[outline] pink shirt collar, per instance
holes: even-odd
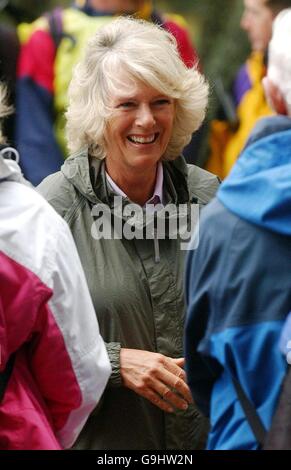
[[[145,204],[153,204],[162,203],[163,205],[163,166],[161,162],[159,162],[157,169],[156,181],[154,191],[152,196],[151,197]],[[127,196],[122,190],[112,179],[109,174],[105,171],[107,181],[115,193],[123,197],[127,197]]]

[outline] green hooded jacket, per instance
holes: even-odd
[[[37,189],[69,224],[84,268],[99,324],[101,334],[106,343],[113,371],[108,385],[98,406],[88,420],[77,443],[79,449],[121,450],[170,449],[192,449],[203,448],[207,433],[208,423],[192,404],[187,411],[178,411],[174,413],[165,413],[150,402],[122,385],[119,360],[120,347],[152,351],[175,358],[183,357],[183,341],[184,305],[183,282],[185,251],[180,250],[179,240],[166,237],[157,241],[152,239],[96,239],[92,236],[94,221],[91,209],[97,204],[103,203],[112,210],[114,193],[107,183],[103,163],[99,160],[88,157],[87,152],[82,152],[64,161],[61,171],[46,178]],[[180,157],[171,162],[163,162],[164,178],[164,203],[187,204],[190,210],[191,203],[202,206],[208,203],[215,194],[219,184],[217,177],[195,166],[186,165],[184,158]],[[129,200],[123,198],[123,205],[130,204]],[[158,242],[158,258],[156,251]]]

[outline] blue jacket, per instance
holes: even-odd
[[[284,117],[270,117],[262,120],[256,127],[245,149],[229,176],[222,185],[215,199],[203,210],[200,227],[200,240],[198,249],[189,253],[186,272],[186,294],[188,307],[185,336],[186,369],[189,383],[194,399],[203,413],[210,416],[211,426],[208,442],[208,449],[256,449],[258,445],[249,426],[236,394],[231,377],[236,376],[258,412],[265,427],[269,428],[287,363],[278,346],[281,328],[291,308],[291,279],[290,272],[291,250],[291,119]]]

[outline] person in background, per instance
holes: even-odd
[[[76,66],[69,90],[69,105],[67,115],[67,137],[72,156],[66,160],[60,172],[46,178],[37,189],[69,223],[80,254],[103,337],[106,343],[113,371],[99,410],[91,415],[76,447],[84,449],[193,449],[203,447],[208,424],[200,415],[191,401],[183,367],[182,338],[184,315],[184,295],[182,285],[185,251],[180,249],[181,236],[173,232],[168,210],[184,207],[186,220],[192,220],[192,211],[208,203],[215,193],[219,183],[216,177],[195,166],[187,165],[180,153],[204,120],[209,88],[196,68],[188,69],[179,56],[175,38],[164,29],[145,21],[140,21],[124,17],[111,22],[99,30],[89,43],[84,59]],[[153,211],[164,221],[165,233],[146,222],[148,214]],[[109,221],[100,220],[100,211],[109,216]],[[135,207],[140,216],[131,218],[130,214]],[[114,236],[110,234],[112,224],[117,232]]]
[[[154,10],[151,0],[92,0],[82,1],[75,1],[74,6],[64,9],[58,9],[40,18],[32,24],[23,24],[19,26],[19,35],[21,43],[21,49],[18,68],[16,115],[16,128],[15,137],[18,148],[22,155],[21,164],[24,174],[35,186],[47,175],[59,170],[67,153],[64,131],[65,124],[64,113],[67,106],[67,90],[72,74],[73,67],[81,57],[85,45],[94,32],[120,14],[135,14],[139,17],[159,24],[176,37],[180,54],[187,66],[192,67],[197,61],[197,56],[182,18],[177,15],[162,15]]]
[[[175,37],[177,42],[179,54],[188,68],[192,67],[195,65],[199,66],[197,53],[191,42],[190,34],[187,28],[187,23],[183,17],[179,14],[167,13],[162,12],[154,7],[154,2],[147,0],[115,0],[114,7],[115,12],[119,15],[133,15],[138,18],[148,20],[163,27]]]
[[[267,48],[272,32],[272,23],[277,14],[283,9],[291,6],[291,0],[244,0],[244,11],[241,20],[241,26],[247,33],[252,50],[251,54],[236,76],[231,94],[236,116],[237,123],[232,124],[224,118],[220,118],[212,122],[210,134],[210,152],[208,161],[206,165],[207,170],[215,173],[223,179],[227,176],[245,145],[252,129],[258,120],[263,117],[273,113],[266,100],[261,82],[266,73]]]
[[[264,88],[270,105],[278,115],[261,119],[254,129],[245,148],[229,176],[220,187],[217,196],[202,213],[200,229],[200,241],[198,249],[190,253],[187,263],[186,282],[186,294],[188,307],[185,336],[185,351],[188,382],[196,405],[206,416],[210,416],[211,428],[208,443],[208,449],[256,449],[264,444],[255,434],[243,407],[246,398],[254,410],[259,422],[261,436],[270,428],[272,418],[278,400],[281,384],[286,372],[287,362],[279,350],[279,340],[282,328],[291,306],[290,271],[291,237],[291,84],[291,8],[281,12],[275,20],[272,39],[270,43],[267,75],[264,79]]]
[[[72,446],[91,412],[97,405],[107,382],[111,370],[104,343],[101,338],[85,278],[73,240],[67,225],[49,205],[23,178],[16,162],[8,157],[17,154],[14,149],[5,145],[0,134],[0,340],[1,353],[0,362],[0,450],[56,450]],[[0,118],[10,111],[4,104],[4,88],[0,87]]]

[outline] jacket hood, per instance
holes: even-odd
[[[86,151],[73,155],[66,159],[64,163],[61,168],[61,171],[67,180],[88,200],[93,204],[100,202],[95,193],[93,187],[91,180],[90,174],[89,161],[88,155]],[[96,160],[96,163],[100,169],[101,161]]]
[[[1,152],[0,153],[0,182],[7,181],[12,181],[24,184],[30,186],[32,185],[22,176],[21,170],[18,164],[14,160],[2,157]]]
[[[177,236],[177,230],[188,233],[191,225],[189,193],[187,183],[187,165],[183,157],[179,157],[177,160],[169,162],[163,162],[164,174],[164,195],[165,203],[171,202],[172,204],[179,205],[179,225],[170,223],[170,218],[177,222],[177,215],[176,211],[170,213],[162,206],[154,213],[150,215],[145,209],[135,204],[135,209],[132,213],[133,207],[124,209],[131,201],[127,198],[120,198],[116,202],[116,195],[107,183],[106,178],[105,169],[102,161],[95,158],[88,157],[87,152],[83,152],[67,159],[62,168],[62,172],[66,179],[81,193],[84,198],[88,200],[92,206],[102,203],[111,209],[112,213],[108,213],[105,209],[102,215],[108,217],[108,225],[111,225],[112,218],[112,214],[119,219],[121,218],[129,231],[133,229],[138,239],[142,238],[145,233],[148,238],[153,240],[154,244],[155,262],[160,260],[158,239],[161,238]],[[156,229],[154,220],[157,218],[163,220],[165,229],[159,234]]]
[[[83,151],[68,158],[63,165],[61,170],[66,179],[88,200],[93,204],[102,202],[112,206],[115,193],[111,191],[106,182],[106,178],[104,168],[103,161],[95,158],[88,157],[87,151]],[[164,170],[164,178],[169,192],[165,196],[167,202],[172,202],[176,204],[189,202],[189,194],[187,184],[187,165],[184,158],[181,156],[172,162],[167,161],[163,162]]]
[[[13,181],[17,176],[20,172],[16,163],[17,162],[15,162],[11,160],[5,159],[1,156],[0,157],[0,181]]]
[[[285,235],[291,235],[291,118],[277,116],[263,119],[255,128],[244,151],[239,158],[228,178],[222,184],[217,194],[218,198],[226,208],[241,218],[269,230]]]

